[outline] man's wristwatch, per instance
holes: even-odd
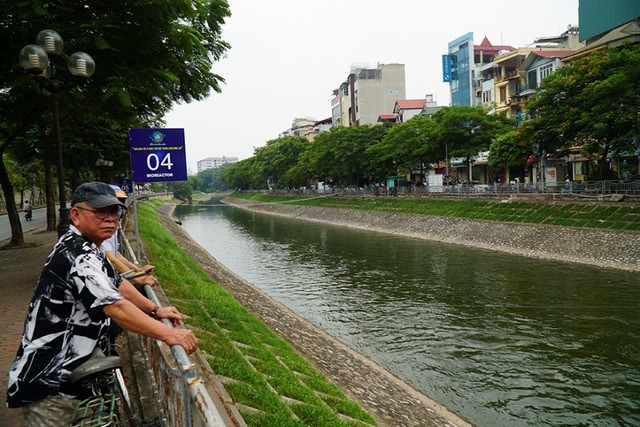
[[[157,311],[161,308],[156,304],[155,303],[154,307],[149,314],[153,317],[157,317]]]

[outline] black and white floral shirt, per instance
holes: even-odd
[[[96,245],[82,235],[75,227],[71,226],[69,231],[60,238],[46,262],[36,286],[29,306],[20,347],[10,370],[6,404],[11,407],[24,406],[48,397],[85,398],[86,391],[71,385],[68,380],[71,371],[87,360],[97,345],[107,354],[109,319],[102,313],[102,308],[123,298],[117,289],[122,280]]]

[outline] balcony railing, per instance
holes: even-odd
[[[516,70],[505,73],[504,75],[495,76],[495,82],[498,83],[507,80],[518,78],[524,78],[525,74],[524,70]]]

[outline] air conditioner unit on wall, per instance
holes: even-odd
[[[508,100],[505,100],[505,105],[510,105],[511,102],[510,99],[506,99]]]

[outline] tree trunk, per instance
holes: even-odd
[[[47,227],[47,231],[56,231],[56,219],[54,182],[53,181],[51,160],[45,156],[43,160],[44,167],[45,183],[46,207],[47,211],[46,218]]]
[[[8,218],[10,223],[12,236],[8,246],[23,246],[25,243],[18,211],[15,202],[14,193],[3,159],[2,152],[0,152],[0,183],[6,203]]]
[[[606,179],[610,174],[607,163],[607,159],[609,151],[609,146],[610,145],[606,144],[603,148],[602,154],[600,159],[597,162],[599,178],[602,179]]]

